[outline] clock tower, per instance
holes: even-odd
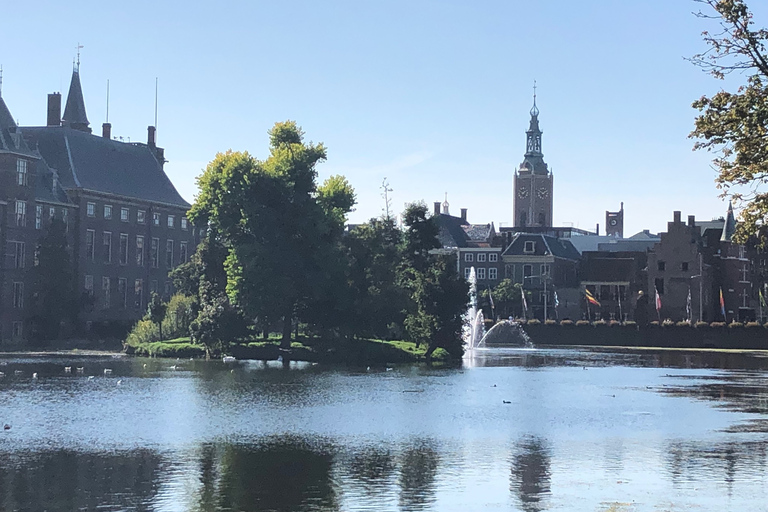
[[[553,223],[552,219],[553,203],[553,176],[543,159],[542,146],[542,132],[539,127],[538,115],[539,111],[536,105],[536,95],[534,86],[534,103],[530,112],[531,118],[529,128],[526,133],[526,150],[523,161],[514,176],[513,221],[514,227],[551,227]]]

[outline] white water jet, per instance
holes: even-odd
[[[484,317],[482,311],[477,309],[477,281],[474,267],[471,267],[469,278],[470,289],[469,294],[469,307],[464,317],[463,337],[465,349],[465,353],[471,351],[479,346],[484,335]]]

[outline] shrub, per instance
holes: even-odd
[[[655,327],[657,327],[661,324],[657,321],[652,321],[648,324]]]
[[[539,320],[534,318],[535,319],[531,319],[526,322],[527,325],[540,325],[541,323]]]
[[[608,324],[605,320],[601,319],[599,320],[594,322],[594,326],[600,327],[607,326]]]
[[[568,319],[565,319],[560,322],[561,327],[562,326],[570,326],[574,325],[574,322],[572,320]]]
[[[675,325],[675,322],[672,320],[668,318],[664,320],[663,321],[661,325],[664,327],[670,327]]]
[[[589,326],[591,325],[589,321],[585,320],[578,320],[575,325],[578,326]]]
[[[707,328],[709,327],[709,323],[702,321],[697,321],[695,325],[696,328]]]
[[[622,325],[621,322],[620,322],[616,320],[611,320],[608,322],[608,326],[611,327],[617,327]]]
[[[713,322],[709,324],[711,328],[723,328],[726,326],[725,322]]]
[[[692,324],[688,321],[680,321],[675,324],[678,327],[690,327],[691,325]]]
[[[758,322],[752,321],[745,324],[746,329],[747,328],[760,328],[763,326]]]
[[[159,340],[159,330],[157,325],[150,320],[141,320],[136,323],[126,339],[126,345],[132,346],[134,347],[144,343],[151,343]]]
[[[196,317],[197,313],[197,303],[195,298],[181,294],[175,294],[168,303],[166,313],[162,323],[162,327],[163,335],[170,339],[181,337],[185,337],[190,335],[189,327]]]
[[[734,321],[732,321],[729,325],[728,323],[728,327],[732,329],[739,329],[744,327],[744,324],[740,322]]]
[[[547,319],[545,322],[545,325],[556,325],[559,323],[556,321],[551,319]]]
[[[444,349],[439,347],[432,352],[431,359],[434,361],[446,361],[451,359],[450,353]]]
[[[638,324],[634,321],[630,320],[625,322],[624,321],[624,326],[633,327],[634,327]]]

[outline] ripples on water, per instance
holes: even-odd
[[[745,354],[624,351],[494,349],[480,352],[460,369],[435,369],[413,366],[368,371],[293,364],[289,368],[253,361],[230,366],[217,362],[84,357],[0,358],[0,422],[12,425],[11,430],[0,432],[0,510],[129,510],[192,511],[449,510],[674,510],[741,511],[768,510],[767,358]]]

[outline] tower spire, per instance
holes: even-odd
[[[79,74],[80,62],[80,50],[85,47],[78,42],[77,46],[76,47],[77,57],[76,66],[76,70]]]
[[[534,78],[533,93],[533,106],[530,112],[531,116],[534,117],[538,116],[539,112],[539,111],[536,104],[536,94],[537,84],[535,79]]]

